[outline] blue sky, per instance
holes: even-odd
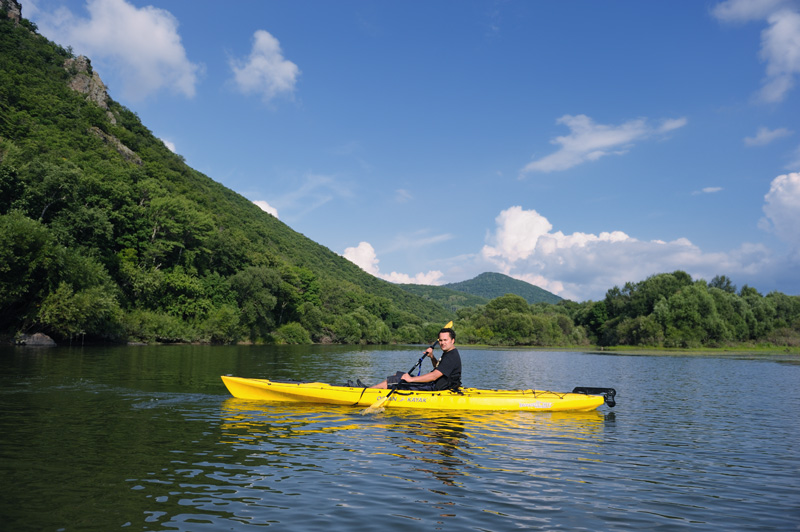
[[[708,280],[719,274],[760,290],[800,294],[800,79],[800,0],[542,1],[240,1],[22,0],[23,12],[50,39],[89,57],[114,98],[138,114],[145,125],[196,169],[250,199],[299,232],[390,281],[441,284],[469,279],[485,271],[502,272],[576,301],[601,299],[612,286],[679,269]]]

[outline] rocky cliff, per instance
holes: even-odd
[[[8,18],[12,19],[19,25],[21,18],[21,5],[18,1],[14,0],[0,0],[0,9],[6,10]]]

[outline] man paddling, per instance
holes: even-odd
[[[438,342],[442,350],[442,355],[438,362],[433,353],[433,347],[428,347],[423,354],[431,359],[434,369],[430,372],[422,375],[414,376],[400,372],[373,386],[371,388],[385,389],[399,385],[401,389],[426,390],[438,390],[455,389],[461,386],[461,361],[459,352],[455,347],[455,331],[451,328],[444,328],[439,331]]]

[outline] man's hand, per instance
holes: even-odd
[[[434,352],[433,348],[430,347],[426,349],[425,353],[431,360],[433,367],[436,368],[438,364],[438,360],[434,357],[433,352]]]

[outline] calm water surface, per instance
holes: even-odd
[[[11,531],[170,530],[192,531],[253,530],[517,530],[800,530],[800,357],[646,356],[515,350],[462,349],[465,385],[492,388],[539,388],[566,392],[576,386],[607,386],[617,388],[617,407],[588,413],[408,413],[388,408],[384,414],[362,417],[358,408],[255,403],[231,398],[219,379],[220,375],[343,382],[350,378],[376,382],[397,370],[410,368],[420,356],[421,348],[167,346],[98,348],[0,349],[0,528]]]

